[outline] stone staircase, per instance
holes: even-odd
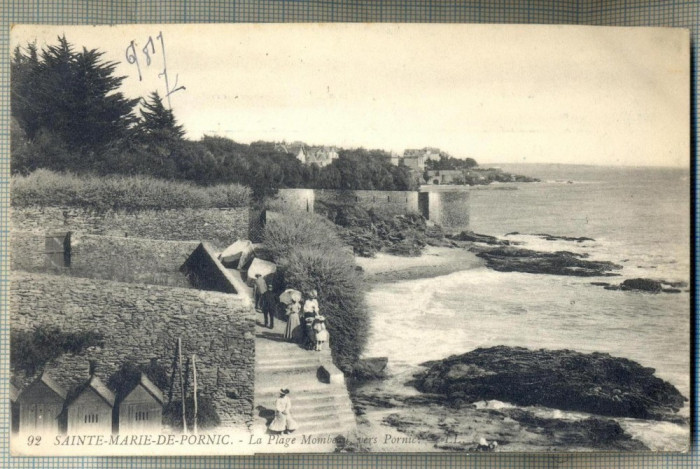
[[[255,449],[274,451],[332,451],[336,444],[323,442],[340,435],[346,435],[355,430],[356,422],[352,406],[342,373],[333,364],[329,348],[321,352],[309,351],[296,344],[286,342],[283,337],[286,323],[277,320],[274,329],[267,329],[257,324],[256,336],[255,396],[253,432],[255,436],[264,436],[267,443],[267,426],[274,416],[274,404],[281,388],[289,388],[292,407],[291,412],[299,427],[291,436],[296,436],[297,444],[304,436],[306,444],[298,444],[292,448],[284,448],[268,445]],[[317,444],[308,443],[309,438]]]

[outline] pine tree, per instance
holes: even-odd
[[[182,126],[177,124],[173,112],[165,107],[162,100],[157,91],[153,91],[148,98],[142,101],[141,115],[141,119],[138,124],[137,128],[142,138],[159,140],[170,139],[183,139],[185,132]]]
[[[114,75],[117,63],[102,60],[103,52],[84,49],[77,53],[64,36],[58,38],[58,44],[48,46],[39,53],[33,45],[28,45],[26,53],[17,47],[12,60],[12,115],[16,118],[29,140],[33,140],[40,132],[50,134],[66,143],[73,151],[83,154],[94,154],[128,137],[137,121],[133,111],[139,100],[126,98],[118,89],[125,78]]]

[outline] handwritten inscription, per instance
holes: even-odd
[[[165,41],[162,31],[154,39],[151,35],[141,49],[137,51],[137,44],[135,40],[131,40],[125,51],[126,55],[126,59],[128,63],[136,66],[139,78],[139,82],[143,80],[143,73],[155,63],[154,56],[160,56],[161,60],[161,67],[157,77],[164,79],[165,85],[165,96],[168,101],[168,106],[171,107],[170,96],[174,93],[181,90],[186,90],[185,86],[178,86],[178,74],[175,75],[175,82],[171,87],[167,67]],[[158,53],[157,51],[156,42],[160,45]],[[143,58],[144,62],[139,59],[139,55]],[[142,65],[145,70],[142,70]]]

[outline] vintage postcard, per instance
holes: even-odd
[[[474,452],[687,451],[690,443],[690,84],[688,31],[679,29],[541,26],[376,24],[150,25],[120,26],[15,25],[11,32],[11,193],[10,350],[11,450],[13,455],[235,455],[298,452]]]

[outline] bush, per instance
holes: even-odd
[[[125,397],[139,382],[141,378],[141,373],[144,373],[152,383],[156,385],[161,391],[165,395],[169,385],[168,373],[165,369],[157,363],[150,363],[146,365],[138,365],[131,361],[124,362],[118,371],[111,375],[107,382],[107,386],[114,391],[118,399]]]
[[[40,325],[30,331],[20,330],[11,330],[10,339],[10,362],[13,369],[25,371],[28,375],[32,375],[41,370],[46,363],[66,353],[78,354],[90,346],[103,346],[103,336],[95,331],[63,332],[59,327]]]
[[[265,243],[278,265],[283,278],[283,288],[295,288],[305,292],[315,288],[318,292],[321,313],[327,318],[331,349],[335,363],[344,372],[349,373],[364,348],[368,334],[369,320],[362,288],[363,283],[361,275],[356,269],[353,255],[337,236],[333,227],[326,219],[317,215],[307,214],[299,216],[276,214],[274,218],[267,223],[265,235]]]
[[[179,182],[157,179],[145,176],[79,176],[69,173],[59,173],[43,169],[39,169],[26,176],[18,175],[13,176],[11,182],[11,205],[16,206],[29,206],[33,205],[52,206],[75,206],[100,211],[121,209],[128,210],[155,209],[244,207],[248,205],[251,191],[246,187],[235,184],[204,187],[185,182]]]

